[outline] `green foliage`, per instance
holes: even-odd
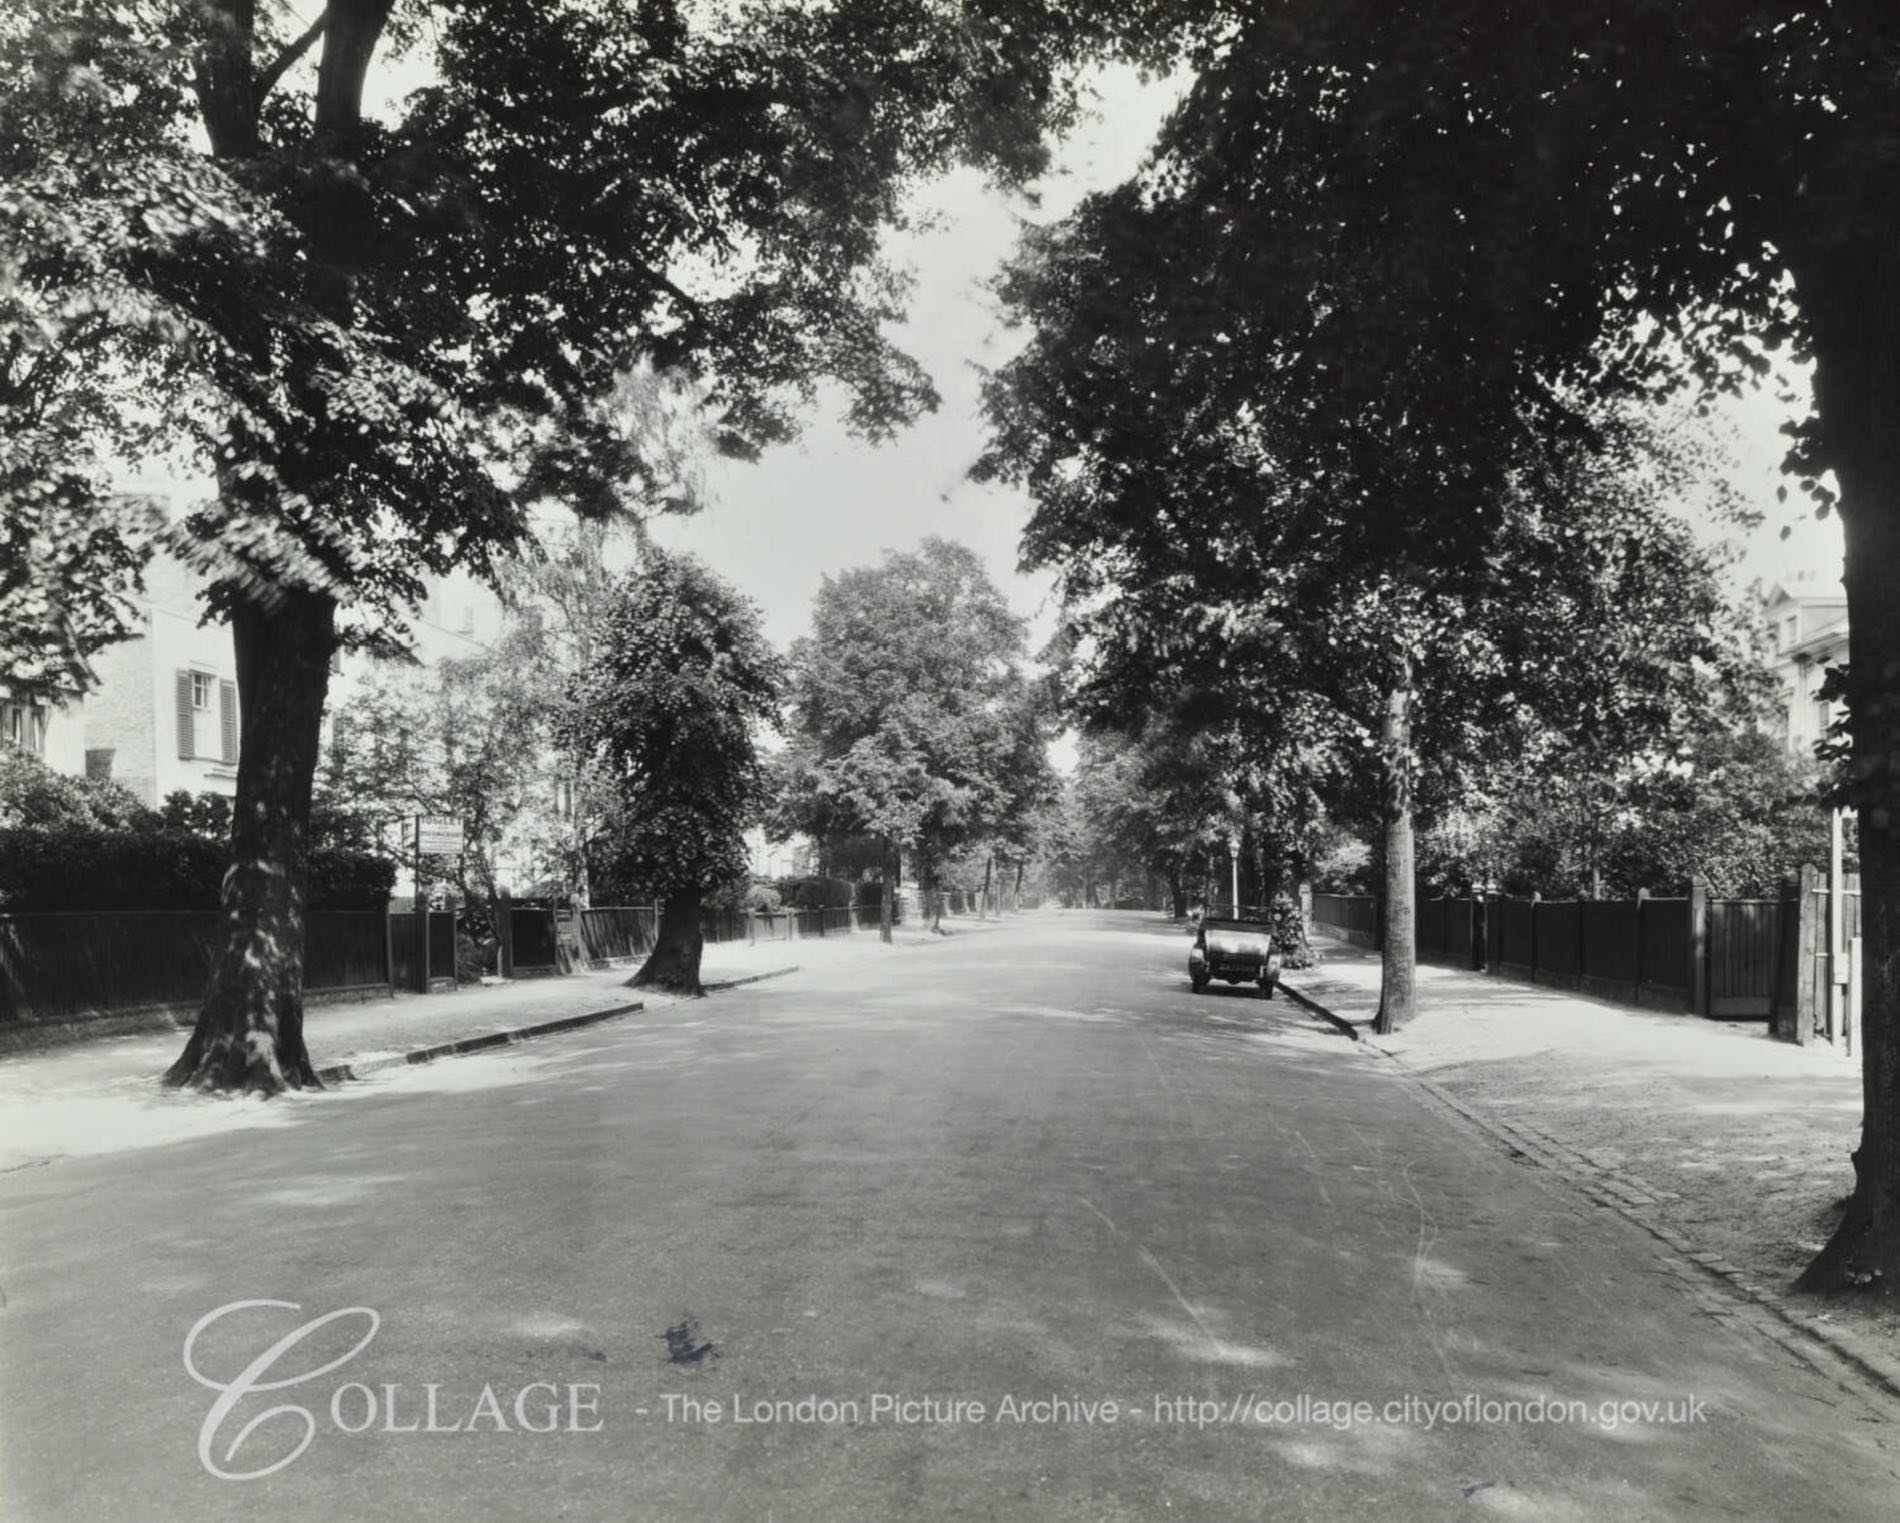
[[[213,910],[219,908],[229,843],[174,829],[103,830],[78,827],[25,827],[0,829],[0,908],[9,913],[111,910]],[[310,856],[307,903],[311,909],[382,909],[393,885],[393,867],[384,860],[355,853],[316,850]]]
[[[386,3],[324,6],[320,36],[276,8],[216,0],[189,6],[22,0],[0,16],[0,248],[0,479],[7,531],[63,547],[32,573],[31,622],[51,655],[21,672],[39,681],[109,631],[136,553],[88,549],[94,579],[65,578],[108,497],[109,462],[162,457],[217,484],[171,538],[213,580],[219,605],[296,585],[360,606],[362,636],[419,593],[419,576],[460,566],[484,575],[523,543],[528,505],[555,497],[588,517],[684,505],[664,452],[627,416],[625,378],[645,372],[705,393],[723,449],[744,455],[785,436],[820,375],[842,381],[854,424],[878,436],[935,401],[927,377],[887,339],[903,284],[879,257],[907,178],[971,161],[1014,183],[1043,167],[1042,129],[1071,115],[1074,94],[1053,73],[1072,28],[1026,27],[1018,5],[746,4],[741,17],[675,4],[578,7],[517,0],[435,7],[428,20]]]
[[[1513,774],[1490,814],[1467,823],[1430,867],[1421,853],[1421,879],[1453,893],[1487,882],[1515,895],[1538,891],[1551,898],[1588,896],[1599,882],[1606,897],[1631,897],[1639,889],[1678,895],[1697,876],[1723,897],[1773,897],[1803,862],[1825,861],[1828,847],[1826,815],[1817,802],[1814,767],[1787,755],[1774,740],[1757,730],[1722,731],[1711,728],[1684,758],[1650,766],[1607,799],[1587,775],[1569,775],[1542,765],[1526,765]]]
[[[814,909],[851,906],[856,901],[860,886],[850,880],[824,877],[791,877],[778,880],[772,885],[781,903],[796,909]]]
[[[463,821],[465,850],[459,863],[433,862],[429,871],[453,881],[465,899],[492,899],[497,891],[498,862],[510,848],[550,871],[567,866],[557,801],[551,725],[557,696],[546,683],[545,628],[532,620],[512,623],[493,646],[426,667],[380,662],[330,713],[330,741],[319,758],[311,824],[317,841],[385,854],[407,874],[416,867],[407,823],[418,813],[455,816]]]
[[[694,560],[649,547],[608,610],[592,666],[576,678],[554,723],[558,742],[572,762],[598,778],[606,794],[591,853],[602,865],[601,878],[643,902],[746,880],[747,856],[742,835],[763,797],[755,731],[775,719],[783,679],[782,664],[761,635],[756,609]]]
[[[228,795],[212,791],[194,794],[187,790],[177,790],[166,796],[158,813],[164,828],[194,833],[216,842],[229,843],[232,827],[232,798]]]
[[[55,772],[34,756],[10,746],[0,745],[0,829],[22,828],[87,831],[147,830],[156,828],[159,819],[130,792],[115,783],[72,777]]]
[[[914,554],[890,553],[881,565],[828,576],[814,604],[812,632],[792,650],[792,742],[776,767],[773,827],[782,833],[803,832],[824,843],[865,835],[922,851],[927,868],[985,839],[1023,852],[1036,810],[1054,789],[1046,758],[1047,722],[1035,688],[1021,669],[1024,630],[972,550],[932,537]]]

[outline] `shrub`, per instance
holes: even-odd
[[[94,830],[129,830],[154,828],[158,818],[129,791],[113,782],[71,777],[53,771],[37,758],[11,746],[0,745],[0,829],[30,828]]]
[[[777,879],[775,887],[782,902],[792,908],[801,910],[843,907],[853,904],[854,892],[859,886],[846,879],[812,876]]]
[[[0,830],[0,911],[11,913],[114,910],[217,909],[228,858],[226,845],[186,831],[158,829],[119,831],[77,829],[21,828]],[[311,909],[381,909],[386,905],[396,871],[389,861],[356,853],[324,851],[311,854],[307,903]]]

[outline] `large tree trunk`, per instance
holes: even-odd
[[[934,860],[928,857],[920,857],[919,888],[924,898],[930,927],[935,934],[944,935],[941,924],[943,896],[937,887],[937,873]]]
[[[1894,596],[1894,577],[1900,566],[1900,302],[1900,254],[1889,204],[1866,209],[1873,227],[1858,248],[1824,266],[1797,270],[1797,287],[1812,328],[1816,361],[1815,394],[1825,459],[1840,479],[1849,623],[1849,710],[1852,735],[1852,791],[1858,808],[1864,974],[1860,1035],[1864,1109],[1860,1143],[1853,1156],[1856,1186],[1836,1231],[1797,1283],[1800,1289],[1829,1291],[1864,1284],[1891,1295],[1900,1283],[1900,834],[1900,600]]]
[[[319,1084],[302,1036],[305,909],[310,802],[331,657],[335,648],[335,599],[323,590],[280,586],[261,590],[241,589],[231,611],[240,703],[240,749],[231,854],[222,895],[223,919],[207,994],[188,1046],[164,1076],[169,1085],[266,1093]],[[260,91],[255,59],[256,8],[252,0],[207,0],[205,39],[197,55],[195,86],[213,156],[240,163],[257,156]],[[359,144],[364,76],[389,13],[391,0],[330,0],[325,10],[315,126],[327,154],[346,160]],[[309,275],[313,301],[339,324],[352,321],[353,242],[368,224],[343,212],[368,201],[349,175],[326,175],[323,190],[310,198],[306,221],[315,256]],[[240,512],[251,509],[249,477],[235,466],[255,450],[285,481],[320,503],[332,470],[319,424],[304,437],[261,442],[245,423],[233,423],[220,490]],[[308,408],[313,420],[324,416],[319,396]],[[233,342],[255,341],[256,328]]]
[[[265,1093],[319,1084],[303,1038],[303,979],[309,812],[321,722],[335,637],[335,601],[319,594],[288,591],[268,606],[240,604],[232,616],[239,696],[240,742],[231,866],[224,881],[221,929],[209,989],[190,1040],[164,1078],[168,1085]]]
[[[657,989],[693,996],[705,993],[700,978],[704,942],[701,918],[703,897],[699,888],[677,890],[663,901],[654,949],[633,977],[626,982],[628,987]]]
[[[1409,659],[1401,658],[1399,675],[1387,696],[1381,738],[1385,793],[1384,898],[1381,998],[1373,1029],[1381,1034],[1396,1031],[1416,1015],[1415,965],[1416,957],[1416,921],[1410,739],[1411,676]]]
[[[880,940],[885,944],[892,944],[895,915],[895,886],[899,870],[896,849],[887,848],[883,871],[880,898]]]
[[[1185,920],[1188,914],[1188,897],[1181,865],[1177,859],[1168,869],[1168,882],[1170,894],[1172,919]]]

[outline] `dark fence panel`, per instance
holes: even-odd
[[[1454,960],[1461,966],[1471,966],[1479,954],[1475,946],[1478,909],[1477,902],[1470,899],[1460,899],[1445,902],[1445,955]]]
[[[1536,953],[1534,976],[1540,981],[1575,987],[1581,973],[1581,917],[1579,901],[1540,901],[1535,905],[1536,925]]]
[[[201,999],[207,986],[221,919],[218,911],[99,911],[0,916],[0,1022],[26,1019],[50,1021],[164,1005],[188,1005]],[[308,914],[305,987],[312,994],[386,982],[382,915],[374,911],[314,911]]]
[[[308,912],[304,987],[311,992],[389,984],[390,980],[387,962],[386,913],[374,910]]]
[[[386,916],[390,950],[391,982],[396,989],[411,991],[417,989],[420,977],[420,951],[416,917],[413,913],[397,913]]]
[[[429,915],[429,951],[431,979],[453,978],[456,973],[456,946],[457,914],[452,911],[432,911]]]
[[[1635,999],[1640,976],[1640,902],[1636,900],[1583,901],[1580,907],[1582,926],[1582,964],[1579,982],[1587,991],[1615,999]]]
[[[650,952],[656,940],[658,913],[654,907],[622,906],[585,908],[579,915],[580,933],[584,953],[590,962],[643,958]]]
[[[1373,897],[1315,893],[1312,897],[1311,918],[1316,927],[1360,947],[1370,948],[1376,945],[1378,920],[1377,902]]]
[[[1643,1003],[1670,1009],[1687,1010],[1691,1002],[1691,901],[1686,898],[1651,899],[1642,902],[1640,921],[1642,988],[1638,994]]]
[[[1720,1017],[1767,1018],[1772,1014],[1779,969],[1783,906],[1779,900],[1711,900],[1709,904],[1708,977],[1709,1014]]]
[[[547,908],[514,906],[510,911],[514,967],[519,970],[542,970],[557,967],[559,963],[553,912]]]
[[[1516,899],[1504,899],[1493,903],[1502,926],[1499,965],[1504,970],[1526,978],[1534,977],[1536,962],[1536,901]]]

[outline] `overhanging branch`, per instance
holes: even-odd
[[[309,51],[323,33],[329,20],[327,7],[325,12],[300,36],[285,48],[271,64],[260,73],[255,84],[255,100],[260,105],[286,72]]]

